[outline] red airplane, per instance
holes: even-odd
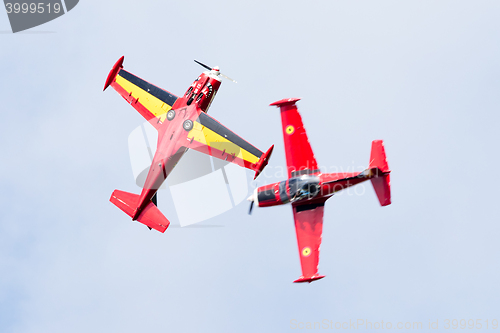
[[[170,223],[157,207],[156,196],[157,191],[183,155],[189,148],[236,164],[255,171],[255,179],[267,164],[274,146],[264,153],[231,131],[206,113],[221,84],[221,77],[235,81],[220,73],[218,66],[213,68],[194,60],[206,69],[191,85],[183,96],[179,97],[148,82],[123,69],[124,57],[121,57],[112,68],[105,83],[104,90],[110,85],[147,120],[158,132],[157,150],[155,154],[141,194],[139,195],[117,190],[113,191],[110,201],[133,219],[144,224],[150,228],[163,232],[167,229]]]
[[[311,282],[325,277],[318,274],[319,252],[322,237],[323,215],[325,201],[337,192],[370,179],[373,185],[381,205],[385,206],[391,204],[390,181],[390,172],[386,158],[383,141],[379,140],[372,141],[371,155],[368,169],[361,172],[331,173],[322,173],[319,169],[299,113],[295,103],[300,99],[284,99],[269,105],[280,107],[288,174],[288,180],[263,186],[256,189],[248,199],[251,203],[249,213],[251,213],[254,202],[260,207],[267,207],[291,203],[294,217],[302,272],[302,276],[293,282]]]

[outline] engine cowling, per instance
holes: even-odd
[[[190,105],[193,103],[197,103],[200,109],[205,112],[207,111],[221,84],[221,80],[209,72],[205,72],[200,75],[191,85],[186,92],[184,96],[187,100],[186,104]]]

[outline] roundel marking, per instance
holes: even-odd
[[[302,251],[302,256],[307,257],[311,254],[311,249],[309,247],[305,247]]]
[[[287,126],[285,130],[288,135],[289,135],[293,134],[295,129],[294,130],[294,126],[290,125],[288,126]]]

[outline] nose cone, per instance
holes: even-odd
[[[212,70],[218,72],[219,72],[219,66],[215,66]]]
[[[247,201],[254,202],[258,203],[258,190],[257,188],[253,191],[252,195],[250,195],[247,199]]]

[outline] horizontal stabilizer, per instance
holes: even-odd
[[[138,222],[142,223],[151,228],[163,233],[168,227],[170,223],[153,202],[150,202],[142,211],[136,219]],[[136,211],[139,201],[140,196],[123,191],[115,190],[109,200],[124,212],[131,217],[133,217]]]
[[[317,280],[321,279],[325,277],[324,275],[312,275],[314,276],[306,277],[302,276],[298,279],[293,282],[296,283],[302,283],[306,282],[310,283]]]

